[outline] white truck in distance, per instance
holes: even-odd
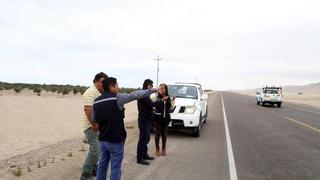
[[[260,93],[259,90],[256,94],[256,99],[257,105],[260,105],[265,106],[265,104],[269,104],[273,106],[275,104],[280,108],[282,104],[283,100],[282,88],[280,87],[267,87],[267,86],[261,89],[263,90]]]
[[[203,93],[201,85],[197,83],[177,83],[168,85],[168,92],[171,97],[176,96],[174,107],[170,114],[172,120],[169,125],[169,129],[173,129],[192,133],[196,137],[200,137],[200,130],[203,125],[206,121],[208,112],[207,108],[208,106],[207,100],[209,95]]]

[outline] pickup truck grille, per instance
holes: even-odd
[[[172,128],[183,128],[184,126],[184,121],[179,119],[172,119]]]

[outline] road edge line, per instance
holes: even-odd
[[[223,113],[225,129],[226,138],[227,146],[228,157],[229,167],[230,180],[238,180],[238,178],[235,163],[234,157],[233,153],[231,140],[229,130],[227,119],[224,104],[223,96],[221,93],[221,98]]]

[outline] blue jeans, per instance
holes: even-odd
[[[99,149],[99,144],[98,137],[99,133],[97,132],[93,132],[91,128],[88,129],[84,131],[86,141],[89,145],[89,150],[87,156],[83,165],[83,169],[82,173],[85,174],[91,175],[93,170],[97,170],[97,165],[98,163],[100,150]]]
[[[99,161],[97,175],[97,180],[106,180],[109,163],[111,160],[111,173],[110,180],[120,180],[121,176],[121,166],[124,155],[124,142],[118,143],[112,143],[105,141],[100,141],[100,147],[101,155]]]

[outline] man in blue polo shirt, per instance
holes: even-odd
[[[153,93],[157,91],[157,89],[143,90],[132,92],[134,93],[126,94],[119,93],[120,89],[117,82],[116,78],[110,77],[103,81],[103,85],[104,93],[96,99],[93,105],[94,113],[94,120],[97,124],[100,132],[99,136],[100,148],[100,155],[97,174],[97,180],[106,180],[108,167],[110,160],[111,162],[111,173],[110,180],[120,180],[121,176],[121,166],[124,154],[124,144],[126,137],[126,132],[124,124],[124,104],[128,103],[134,100],[149,96]]]

